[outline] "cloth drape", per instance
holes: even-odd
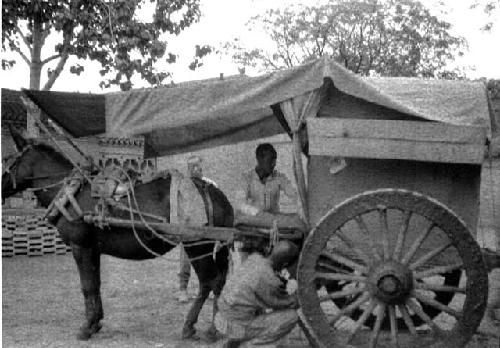
[[[304,126],[307,118],[315,116],[319,110],[321,98],[321,89],[317,89],[287,100],[280,103],[280,107],[287,122],[292,134],[293,154],[293,163],[294,175],[296,182],[300,203],[300,215],[309,226],[309,217],[307,197],[307,188],[305,175],[302,158],[302,146],[307,139],[307,134]]]

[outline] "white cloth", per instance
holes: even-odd
[[[184,176],[178,170],[169,170],[171,177],[170,204],[170,222],[184,224],[203,225],[207,223],[204,201],[196,187],[190,178]]]

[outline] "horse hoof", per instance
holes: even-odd
[[[100,323],[96,323],[88,327],[82,327],[77,335],[77,339],[80,340],[89,340],[91,336],[95,333],[99,332],[101,330],[102,326]]]
[[[205,333],[207,341],[210,343],[216,342],[222,338],[223,338],[222,334],[215,329],[208,329]]]
[[[87,329],[82,329],[78,332],[77,337],[77,339],[80,340],[85,340],[85,341],[90,339],[91,335],[90,331]]]
[[[184,328],[182,332],[182,339],[197,339],[196,332],[197,331],[193,328]]]

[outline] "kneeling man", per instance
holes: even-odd
[[[270,255],[266,257],[259,253],[252,253],[238,270],[234,272],[226,284],[218,301],[219,307],[217,325],[219,330],[228,337],[224,347],[256,346],[277,344],[279,340],[291,332],[298,322],[298,316],[296,310],[298,306],[298,300],[296,294],[287,294],[285,282],[278,276],[278,272],[290,265],[297,259],[299,253],[298,249],[293,243],[286,241],[280,241],[274,247]]]

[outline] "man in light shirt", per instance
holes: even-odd
[[[297,194],[295,189],[285,174],[275,170],[277,156],[277,152],[271,144],[267,143],[263,143],[258,146],[256,150],[256,156],[257,164],[255,168],[243,174],[245,193],[245,203],[250,206],[255,208],[260,212],[267,212],[272,214],[276,214],[280,213],[280,196],[281,192],[285,193],[290,199],[297,200]]]
[[[189,297],[187,289],[191,273],[191,264],[182,244],[180,246],[180,256],[179,263],[180,269],[178,274],[179,278],[179,292],[177,298],[179,302],[184,303],[189,301]],[[188,176],[191,178],[197,178],[202,180],[217,187],[217,185],[211,180],[203,176],[202,161],[203,163],[202,157],[194,155],[188,158],[187,162],[187,166]]]
[[[286,175],[280,172],[275,169],[277,156],[275,148],[270,143],[262,143],[256,149],[256,158],[257,164],[255,168],[243,174],[243,197],[238,198],[240,202],[237,208],[242,215],[247,215],[254,216],[260,214],[280,214],[280,197],[282,192],[288,197],[295,202],[297,201],[297,192]],[[240,261],[244,262],[249,252],[255,250],[255,241],[249,240],[242,243],[239,249]]]

